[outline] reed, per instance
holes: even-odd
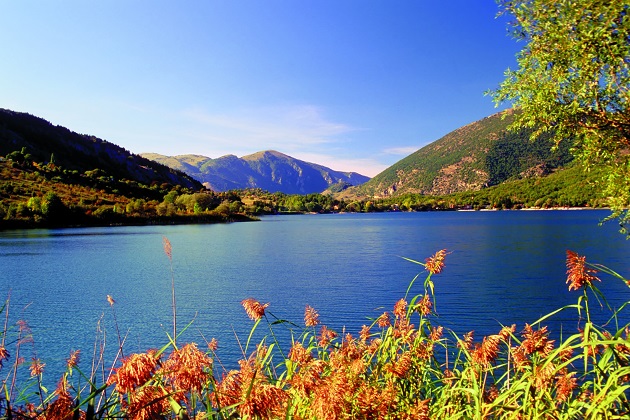
[[[623,276],[601,265],[588,263],[584,257],[567,250],[567,285],[576,292],[576,301],[524,326],[504,326],[491,335],[475,339],[472,332],[460,337],[437,323],[434,277],[442,272],[448,253],[443,249],[423,262],[409,260],[422,266],[426,276],[413,278],[401,300],[355,334],[333,331],[320,323],[318,310],[306,305],[303,322],[296,323],[275,319],[268,306],[250,297],[241,302],[253,325],[243,349],[244,355],[235,370],[222,370],[216,351],[216,340],[209,341],[203,350],[195,343],[181,343],[177,338],[193,324],[176,331],[175,284],[172,279],[173,309],[173,334],[162,348],[121,357],[124,338],[119,337],[119,355],[108,365],[103,358],[104,341],[95,344],[91,373],[83,372],[78,365],[79,351],[73,352],[55,390],[49,392],[42,385],[45,364],[35,358],[30,365],[30,374],[24,383],[16,383],[19,371],[26,368],[21,349],[32,338],[25,323],[12,332],[6,321],[0,347],[0,371],[5,375],[1,384],[0,417],[4,419],[164,419],[283,419],[630,419],[630,325],[620,325],[620,310],[610,308],[610,321],[603,327],[591,319],[590,301],[594,299],[606,306],[606,299],[596,286],[601,280],[629,282]],[[561,311],[574,311],[578,327],[573,334],[553,341],[545,322]],[[289,328],[292,342],[283,345],[276,338],[277,328]],[[261,341],[253,343],[254,331],[265,326],[269,330]],[[164,238],[166,255],[172,260],[170,243]],[[2,308],[8,320],[9,300]]]

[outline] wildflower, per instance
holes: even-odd
[[[442,337],[443,333],[443,326],[438,326],[440,327],[433,327],[430,334],[430,339],[433,341],[437,341]]]
[[[2,367],[4,361],[9,359],[10,355],[8,351],[5,346],[1,345],[0,346],[0,367]]]
[[[371,328],[366,325],[363,325],[359,334],[361,341],[365,343],[370,337],[371,334],[370,329]]]
[[[391,326],[391,321],[389,312],[384,312],[377,320],[377,325],[381,328],[385,328]]]
[[[429,360],[433,355],[434,342],[423,341],[415,346],[413,352],[419,359],[424,360]]]
[[[320,330],[319,338],[318,340],[318,344],[320,347],[324,347],[328,345],[333,339],[337,337],[337,333],[333,331],[328,329],[325,325],[323,325]]]
[[[566,262],[567,268],[567,279],[566,283],[569,284],[569,290],[576,290],[589,285],[595,280],[600,281],[600,279],[593,275],[598,270],[586,267],[586,263],[585,256],[580,256],[573,251],[567,250],[566,252],[567,258]]]
[[[443,372],[443,376],[442,380],[444,384],[448,385],[455,379],[455,375],[454,374],[450,369],[446,368],[445,368]]]
[[[444,266],[444,260],[447,253],[445,249],[442,249],[429,258],[425,259],[425,266],[429,273],[434,274],[440,274]]]
[[[242,301],[241,303],[247,314],[249,318],[255,321],[261,319],[265,314],[265,309],[270,305],[269,303],[263,304],[252,298],[249,298]]]
[[[407,302],[405,299],[401,299],[394,304],[393,314],[397,317],[395,318],[401,319],[405,317],[406,315]]]
[[[67,360],[67,367],[70,369],[77,366],[79,360],[80,350],[76,350],[72,352]]]
[[[300,364],[304,364],[309,362],[312,358],[312,357],[309,351],[303,347],[303,345],[299,342],[294,342],[288,354],[289,359],[296,363]]]
[[[409,343],[414,335],[415,331],[414,325],[410,323],[408,319],[400,319],[395,321],[394,329],[393,334],[395,338],[402,338],[404,342]]]
[[[173,386],[176,390],[193,391],[200,391],[203,387],[210,375],[210,370],[212,366],[212,359],[207,355],[198,349],[196,343],[189,343],[178,349],[174,350],[162,366],[159,371]]]
[[[566,368],[560,372],[560,375],[556,376],[556,398],[559,402],[563,402],[568,400],[572,395],[573,390],[577,387],[577,380],[574,376],[577,372],[568,372]]]
[[[161,418],[170,411],[170,405],[168,399],[168,393],[163,387],[153,386],[146,386],[139,389],[130,396],[129,402],[124,403],[129,418],[135,420],[148,420]]]
[[[469,351],[472,346],[473,339],[474,335],[474,331],[470,331],[464,335],[463,339],[458,341],[457,347],[465,349]]]
[[[552,363],[542,364],[543,365],[534,366],[534,385],[538,391],[547,389],[553,379],[555,370],[555,367]]]
[[[170,260],[172,261],[172,247],[170,242],[166,236],[163,236],[163,248],[165,253],[169,259]]]
[[[412,364],[412,360],[411,356],[409,352],[404,352],[406,353],[401,354],[399,358],[391,363],[386,369],[393,375],[398,378],[402,378],[408,373],[410,369]]]
[[[481,344],[476,345],[474,350],[472,352],[472,357],[474,362],[484,366],[487,366],[495,360],[498,355],[499,347],[501,336],[499,335],[491,335],[484,338]]]
[[[526,323],[525,329],[522,335],[524,339],[521,345],[525,352],[525,354],[531,354],[536,352],[541,355],[544,356],[548,355],[553,349],[554,340],[549,340],[547,328],[546,326],[536,331],[534,331],[530,325]]]
[[[56,389],[57,399],[49,405],[45,413],[44,419],[66,420],[70,420],[74,418],[75,410],[73,399],[68,390],[68,384],[65,375],[58,384]]]
[[[306,305],[304,317],[305,324],[307,327],[311,327],[315,326],[319,324],[319,315],[316,310],[309,305]]]
[[[517,347],[512,347],[510,353],[515,366],[518,370],[522,370],[529,365],[529,360],[525,351],[522,346]]]
[[[513,324],[509,327],[505,326],[500,330],[499,335],[503,340],[507,340],[511,335],[511,334],[515,332],[516,328],[516,324]]]
[[[215,352],[218,348],[218,341],[216,338],[212,338],[208,344],[207,344],[209,352],[210,351]]]
[[[320,383],[326,362],[318,359],[312,359],[310,362],[302,366],[297,374],[294,375],[290,380],[291,388],[297,391],[302,395],[306,396]]]
[[[144,384],[151,378],[155,371],[158,361],[155,350],[151,350],[146,353],[134,354],[122,360],[122,365],[116,369],[114,374],[108,378],[107,385],[115,384],[116,391],[120,394],[127,393],[133,390],[137,387]]]
[[[288,398],[286,391],[267,383],[265,379],[254,366],[254,362],[252,358],[239,361],[240,371],[232,370],[225,375],[220,383],[218,383],[212,397],[213,404],[219,407],[235,406],[240,418],[278,418],[283,416]]]
[[[489,389],[484,391],[484,402],[491,404],[499,395],[499,392],[496,386],[494,384],[492,385],[491,385]]]
[[[428,295],[424,295],[423,297],[417,305],[418,310],[422,315],[427,316],[431,313],[432,307],[432,303]]]
[[[42,374],[46,363],[42,363],[39,359],[33,358],[31,364],[30,368],[29,366],[30,372],[32,377],[38,376]]]
[[[405,420],[412,420],[410,419],[419,420],[430,420],[429,411],[429,406],[430,398],[425,400],[418,400],[416,406],[411,408],[408,413],[404,413],[401,418]]]
[[[376,353],[381,345],[383,341],[379,338],[374,338],[369,344],[366,350],[368,354],[372,355]]]
[[[370,418],[374,419],[379,418],[386,418],[388,413],[388,408],[387,400],[382,399],[382,393],[378,387],[363,384],[358,392],[356,397],[356,401],[360,414],[361,418]]]
[[[558,357],[562,362],[566,362],[570,360],[573,355],[573,351],[574,352],[572,348],[568,347],[563,349],[559,351],[558,356]]]

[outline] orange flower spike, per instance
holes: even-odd
[[[203,352],[198,349],[196,343],[188,343],[181,348],[173,352],[160,368],[160,372],[171,382],[176,390],[192,391],[194,390],[199,391],[202,389],[210,375],[210,370],[212,366],[212,359]]]
[[[250,319],[256,321],[264,317],[266,308],[270,305],[269,303],[263,304],[252,298],[247,298],[241,302],[241,303],[247,314]]]
[[[319,341],[318,339],[318,344],[320,347],[324,347],[328,345],[333,339],[337,337],[337,333],[329,329],[324,325],[323,325],[320,330]]]
[[[577,290],[589,285],[594,281],[600,281],[600,279],[593,275],[598,270],[586,267],[586,257],[579,255],[573,251],[567,250],[566,252],[567,258],[566,262],[567,268],[567,278],[566,283],[569,284],[569,290]]]
[[[216,338],[212,338],[207,344],[209,352],[210,351],[215,352],[218,348],[218,341]]]
[[[408,304],[406,300],[404,299],[400,299],[400,300],[396,302],[394,306],[393,313],[397,319],[401,319],[406,317],[406,309]]]
[[[158,360],[155,356],[155,349],[146,353],[134,354],[122,360],[122,364],[108,380],[107,385],[115,384],[116,391],[121,394],[129,392],[135,388],[146,383],[154,375]]]
[[[384,312],[377,320],[377,325],[381,328],[386,328],[391,326],[391,321],[389,312]]]
[[[9,359],[10,355],[8,351],[5,346],[0,345],[0,367],[2,367],[4,361]]]
[[[427,316],[431,314],[432,308],[432,303],[428,295],[424,295],[423,297],[417,305],[417,309],[423,316]]]
[[[67,360],[67,366],[70,370],[71,369],[77,366],[79,361],[80,351],[81,350],[76,350],[72,352]]]
[[[441,326],[437,327],[433,327],[430,334],[430,338],[432,341],[436,341],[440,340],[443,334],[443,327]]]
[[[558,401],[563,402],[568,400],[572,396],[573,390],[577,388],[577,380],[574,376],[577,372],[567,372],[565,368],[560,375],[556,376],[556,397]]]
[[[445,257],[447,253],[445,249],[441,249],[443,250],[438,251],[432,256],[425,260],[425,266],[429,273],[434,274],[439,274],[443,270]]]
[[[72,419],[76,413],[74,412],[75,408],[74,401],[68,390],[68,384],[65,375],[58,384],[56,389],[57,399],[49,405],[46,411],[44,419]]]
[[[545,326],[538,330],[533,330],[529,324],[526,324],[522,336],[524,339],[521,346],[526,354],[531,354],[536,352],[541,355],[544,356],[548,355],[554,348],[554,340],[549,340],[547,327]]]
[[[309,305],[306,305],[304,317],[305,325],[308,327],[313,327],[319,324],[319,315],[317,311]]]
[[[366,326],[368,325],[363,325],[362,327],[359,335],[362,342],[364,343],[369,339],[371,334],[370,327]]]
[[[38,376],[42,374],[46,363],[42,363],[39,359],[33,358],[30,366],[29,369],[32,377]]]
[[[288,354],[289,359],[296,363],[300,364],[304,364],[310,361],[312,357],[309,351],[303,347],[303,345],[299,342],[295,342],[290,350]]]

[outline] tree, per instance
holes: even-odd
[[[44,216],[50,221],[55,222],[61,220],[65,215],[66,207],[61,200],[54,192],[51,191],[45,194],[41,202],[41,211]]]
[[[531,139],[548,132],[553,135],[556,146],[567,139],[573,139],[573,154],[590,168],[601,166],[605,168],[605,175],[602,180],[602,190],[613,208],[613,217],[618,217],[623,231],[627,232],[630,216],[626,208],[630,202],[630,49],[630,3],[626,0],[609,1],[595,0],[498,0],[500,13],[513,16],[513,37],[527,43],[517,57],[519,69],[507,71],[505,79],[497,90],[491,92],[496,103],[511,102],[517,111],[511,129],[531,128]]]

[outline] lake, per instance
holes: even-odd
[[[179,328],[195,320],[180,340],[202,343],[214,337],[219,340],[219,357],[227,367],[235,366],[240,353],[235,336],[244,342],[252,325],[239,303],[249,296],[269,305],[270,314],[302,325],[305,304],[318,310],[322,322],[331,328],[356,334],[362,326],[394,305],[417,274],[422,273],[411,294],[422,293],[423,267],[401,257],[422,261],[444,247],[449,252],[444,271],[434,277],[438,317],[435,322],[462,334],[474,329],[476,338],[499,331],[501,324],[517,323],[517,331],[552,310],[576,302],[580,292],[567,292],[565,254],[569,248],[630,278],[630,242],[617,232],[616,222],[597,225],[610,212],[603,210],[561,211],[443,212],[269,216],[259,222],[207,225],[122,227],[14,231],[0,232],[0,293],[10,297],[9,325],[20,319],[27,320],[35,340],[21,351],[28,362],[33,354],[47,363],[48,380],[55,383],[71,350],[82,349],[84,363],[90,362],[100,318],[109,351],[114,351],[118,342],[115,324],[126,338],[125,353],[144,351],[167,343],[166,333],[172,331],[171,288],[171,265],[163,250],[163,235],[171,241]],[[614,306],[630,299],[629,289],[621,282],[602,275],[600,287]],[[575,332],[575,311],[559,314],[550,322],[555,331]],[[105,298],[110,294],[116,301],[112,309]]]

